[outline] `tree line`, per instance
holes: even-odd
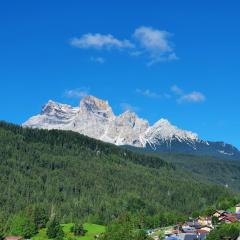
[[[79,219],[100,224],[107,224],[115,220],[124,213],[139,214],[144,217],[145,226],[152,227],[176,222],[188,216],[194,211],[203,209],[217,201],[221,197],[225,197],[233,194],[230,190],[202,180],[155,156],[148,156],[136,153],[71,132],[55,130],[47,130],[29,129],[6,123],[0,122],[0,218],[6,222],[13,216],[29,206],[40,205],[50,214],[53,207],[60,222],[73,222]]]

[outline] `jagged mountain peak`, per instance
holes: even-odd
[[[100,99],[93,96],[85,96],[80,102],[80,111],[82,114],[86,113],[93,114],[91,113],[96,114],[102,117],[109,118],[113,118],[114,116],[112,109],[108,102]]]
[[[92,96],[87,96],[83,98],[80,102],[80,108],[87,108],[87,110],[93,110],[91,111],[98,110],[107,110],[112,107],[109,106],[109,105],[108,101],[105,101],[96,97]]]
[[[164,128],[168,127],[166,128],[172,128],[176,126],[174,126],[169,122],[171,121],[166,120],[168,119],[162,118],[160,119],[152,125],[152,127],[157,128]]]
[[[49,100],[42,108],[42,113],[46,113],[50,112],[54,109],[60,108],[59,107],[59,103],[56,102],[52,100]]]
[[[128,145],[148,149],[152,151],[167,151],[206,154],[219,156],[228,156],[232,158],[240,158],[240,152],[231,145],[217,142],[203,141],[199,139],[197,134],[190,131],[187,131],[179,128],[166,119],[162,118],[152,125],[149,124],[148,121],[138,117],[136,113],[131,111],[124,112],[118,116],[114,115],[111,107],[108,102],[93,96],[85,96],[80,102],[80,107],[73,107],[69,105],[60,103],[50,100],[48,102],[42,109],[41,113],[32,117],[23,124],[23,126],[37,128],[72,130],[88,136],[118,145]]]
[[[42,108],[42,112],[40,113],[44,114],[48,114],[53,113],[53,114],[57,111],[64,111],[62,112],[66,111],[74,109],[73,108],[73,107],[69,105],[56,102],[52,100],[49,100]]]
[[[140,118],[138,116],[135,112],[128,110],[124,112],[117,117],[120,119],[125,119],[127,121],[132,122],[136,122],[136,120],[140,120],[144,121],[148,122],[147,121]]]
[[[198,136],[197,134],[190,131],[183,130],[174,125],[170,123],[167,119],[162,118],[158,121],[149,129],[148,133],[149,135],[149,133],[153,135],[152,137],[157,138],[159,134],[164,140],[172,140],[173,138],[177,138],[180,140],[198,140]]]
[[[130,116],[137,117],[137,114],[134,112],[130,110],[128,110],[119,115],[122,116]]]

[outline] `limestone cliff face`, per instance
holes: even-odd
[[[179,152],[196,153],[214,155],[218,155],[230,157],[238,156],[240,160],[240,152],[236,148],[229,144],[225,144],[221,142],[212,142],[200,140],[197,134],[190,131],[183,130],[173,125],[167,119],[161,119],[151,126],[149,124],[146,120],[139,118],[135,112],[127,111],[118,116],[114,114],[111,107],[108,102],[97,98],[93,96],[87,96],[80,101],[80,107],[73,107],[69,105],[57,103],[51,100],[43,107],[41,113],[32,117],[22,125],[26,127],[50,129],[58,129],[75,131],[93,138],[118,145],[126,145],[143,148],[154,151],[168,151]]]
[[[75,108],[65,104],[61,104],[50,100],[43,108],[40,114],[31,118],[23,124],[25,126],[39,128],[55,129],[72,130],[88,136],[118,145],[129,145],[139,147],[143,147],[148,143],[153,144],[158,141],[155,140],[161,138],[165,140],[171,140],[175,135],[179,138],[192,139],[192,138],[197,139],[197,135],[195,135],[190,132],[180,130],[163,120],[162,120],[150,127],[148,121],[140,118],[133,112],[127,111],[116,117],[107,101],[104,101],[93,96],[87,96],[80,101],[80,106]]]

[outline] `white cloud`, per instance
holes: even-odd
[[[102,64],[106,62],[106,59],[102,57],[92,57],[91,56],[90,61],[93,62],[97,63]]]
[[[161,95],[152,91],[148,89],[144,90],[140,89],[136,89],[136,91],[137,93],[142,95],[146,97],[153,98],[160,98],[161,96]]]
[[[177,53],[172,52],[174,53],[169,54],[166,60],[170,61],[177,60],[179,59],[176,54]]]
[[[82,35],[80,38],[73,38],[70,43],[74,46],[80,48],[86,49],[90,48],[101,49],[109,49],[116,48],[121,49],[128,48],[132,48],[135,46],[128,40],[120,40],[114,37],[113,35],[109,34],[105,35],[98,33],[94,34],[90,33]]]
[[[129,56],[136,57],[143,57],[148,58],[148,66],[160,62],[177,60],[178,58],[175,53],[173,44],[170,40],[173,34],[163,30],[155,29],[151,27],[141,26],[143,27],[136,28],[131,36],[127,39],[122,40],[115,37],[111,34],[91,33],[84,34],[78,38],[76,37],[70,40],[70,45],[83,49],[87,49],[108,50],[118,49],[125,50]]]
[[[174,85],[171,87],[171,91],[178,95],[181,95],[185,92],[183,90],[176,85]]]
[[[143,26],[136,29],[133,35],[136,40],[140,43],[141,48],[143,48],[149,55],[150,60],[149,65],[159,62],[166,61],[170,61],[178,59],[174,51],[173,45],[172,44],[169,39],[172,35],[172,34],[166,31],[155,29],[151,27],[150,27]]]
[[[135,112],[139,111],[139,107],[131,105],[131,104],[124,102],[120,104],[121,109],[124,111],[128,111]]]
[[[77,88],[79,89],[75,89],[67,90],[65,91],[64,96],[68,98],[81,98],[85,97],[89,95],[89,89],[87,88]]]
[[[182,95],[178,100],[177,98],[177,102],[180,103],[188,102],[197,103],[204,102],[206,99],[205,95],[203,93],[194,91],[192,92],[191,93]]]
[[[205,95],[202,93],[197,91],[193,91],[189,93],[185,93],[183,89],[182,89],[176,85],[174,85],[171,87],[171,91],[177,95],[178,97],[176,101],[180,104],[183,103],[197,103],[204,102],[206,99]]]

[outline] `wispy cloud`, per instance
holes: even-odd
[[[89,95],[89,88],[77,88],[79,89],[74,89],[66,90],[64,94],[65,97],[70,98],[81,98],[85,97]]]
[[[204,102],[206,100],[206,96],[202,93],[197,91],[193,91],[189,93],[185,93],[185,91],[176,85],[173,85],[170,90],[178,96],[176,101],[180,104],[183,103],[197,103]]]
[[[205,95],[203,93],[194,91],[193,92],[183,95],[178,99],[177,100],[178,103],[182,103],[186,102],[197,103],[204,102],[206,99]]]
[[[148,65],[150,65],[161,62],[166,61],[172,61],[178,59],[174,50],[174,46],[170,39],[172,38],[173,34],[163,30],[157,29],[150,27],[142,26],[135,29],[129,39],[120,39],[115,37],[111,34],[91,33],[83,34],[82,36],[73,38],[70,40],[70,44],[75,47],[83,49],[109,50],[118,49],[125,50],[128,56],[135,57],[144,57],[148,59]]]
[[[184,91],[176,85],[174,85],[171,87],[171,91],[176,94],[179,95],[185,94],[184,93]]]
[[[139,107],[131,105],[131,104],[124,102],[120,104],[120,106],[122,110],[122,111],[126,111],[137,112],[139,111]]]
[[[114,37],[113,35],[109,34],[105,35],[98,33],[94,34],[90,33],[82,35],[80,38],[74,38],[70,40],[71,45],[76,47],[86,49],[90,48],[101,49],[109,49],[109,50],[113,48],[123,49],[126,48],[132,48],[135,46],[128,40],[120,40]]]
[[[102,57],[92,57],[91,56],[90,61],[93,62],[97,63],[102,64],[106,62],[106,59]]]
[[[173,45],[170,41],[172,34],[166,31],[155,29],[151,27],[150,27],[143,26],[136,29],[133,35],[136,40],[140,43],[140,47],[145,51],[148,53],[150,60],[149,65],[159,62],[176,60],[178,59],[174,51]]]
[[[136,50],[137,51],[133,51],[129,53],[130,55],[130,56],[134,57],[138,57],[142,55],[144,53],[142,51]]]
[[[148,89],[142,90],[144,89],[136,89],[136,93],[137,93],[146,97],[151,98],[160,98],[161,96],[161,95]]]

